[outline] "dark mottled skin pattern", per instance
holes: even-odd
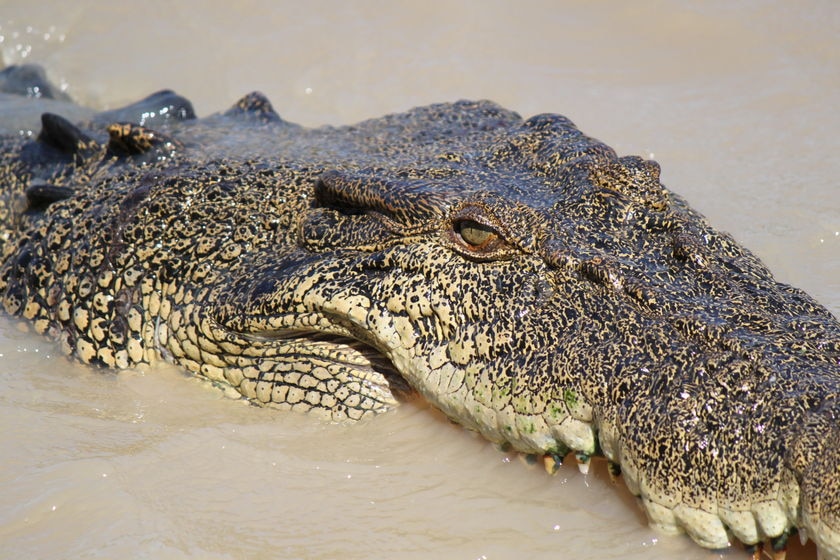
[[[639,496],[653,524],[668,532],[685,530],[703,547],[724,547],[733,537],[748,544],[769,541],[779,549],[793,527],[808,533],[825,557],[840,558],[840,325],[829,312],[800,290],[776,282],[762,263],[659,183],[659,165],[636,157],[621,157],[556,114],[525,119],[486,101],[434,105],[345,127],[308,130],[281,120],[262,96],[251,94],[226,113],[195,121],[186,101],[169,93],[77,126],[47,115],[37,141],[8,137],[0,145],[0,292],[5,310],[59,340],[66,351],[85,362],[123,369],[166,359],[257,402],[281,408],[320,411],[339,421],[388,410],[406,390],[417,392],[462,425],[528,453],[560,457],[573,450],[581,460],[603,454]]]

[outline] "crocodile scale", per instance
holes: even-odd
[[[566,117],[546,113],[527,119],[487,101],[430,105],[348,126],[309,129],[284,121],[261,94],[249,94],[226,112],[197,119],[188,100],[165,91],[130,106],[75,122],[45,111],[40,132],[0,139],[0,300],[6,312],[59,341],[65,351],[85,363],[120,369],[169,361],[264,406],[316,412],[340,422],[387,411],[408,394],[419,394],[459,424],[527,454],[607,458],[642,504],[652,524],[667,533],[686,532],[703,547],[722,548],[733,542],[783,549],[791,532],[806,533],[824,558],[840,558],[840,325],[830,312],[800,290],[777,282],[760,261],[660,183],[658,164],[638,157],[619,157],[610,147],[581,133]]]

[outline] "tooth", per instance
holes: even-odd
[[[610,461],[608,463],[608,473],[610,477],[611,482],[616,483],[618,478],[621,474],[621,466],[617,463]]]
[[[786,529],[783,533],[776,537],[771,539],[771,544],[773,551],[785,551],[787,546],[787,542],[790,535],[790,531]]]
[[[585,475],[588,474],[590,462],[590,455],[580,452],[576,452],[575,456],[578,462],[578,467],[581,473]]]
[[[543,456],[543,462],[546,472],[550,475],[555,475],[558,471],[562,465],[563,458],[557,455],[550,454]]]

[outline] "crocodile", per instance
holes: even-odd
[[[118,110],[88,114],[80,123],[45,111],[39,130],[8,134],[0,141],[0,292],[4,312],[56,340],[66,353],[85,363],[119,370],[169,362],[257,405],[321,414],[332,421],[354,421],[384,412],[417,394],[458,423],[497,443],[558,465],[569,454],[584,464],[602,456],[640,502],[651,524],[666,533],[685,532],[702,547],[718,549],[740,541],[757,556],[768,546],[780,557],[791,534],[811,538],[823,558],[840,558],[840,323],[807,293],[776,281],[763,263],[662,184],[656,161],[618,154],[558,114],[542,114],[526,119],[489,101],[462,101],[425,106],[348,126],[305,128],[282,119],[265,96],[251,92],[226,111],[197,119],[189,100],[166,90]]]

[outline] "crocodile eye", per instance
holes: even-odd
[[[455,224],[455,230],[465,244],[474,249],[482,249],[492,244],[500,236],[491,228],[474,220],[464,219]]]
[[[465,205],[456,211],[447,221],[447,226],[444,230],[443,240],[452,250],[473,261],[484,262],[506,260],[512,257],[516,253],[516,249],[508,242],[505,226],[481,205]]]

